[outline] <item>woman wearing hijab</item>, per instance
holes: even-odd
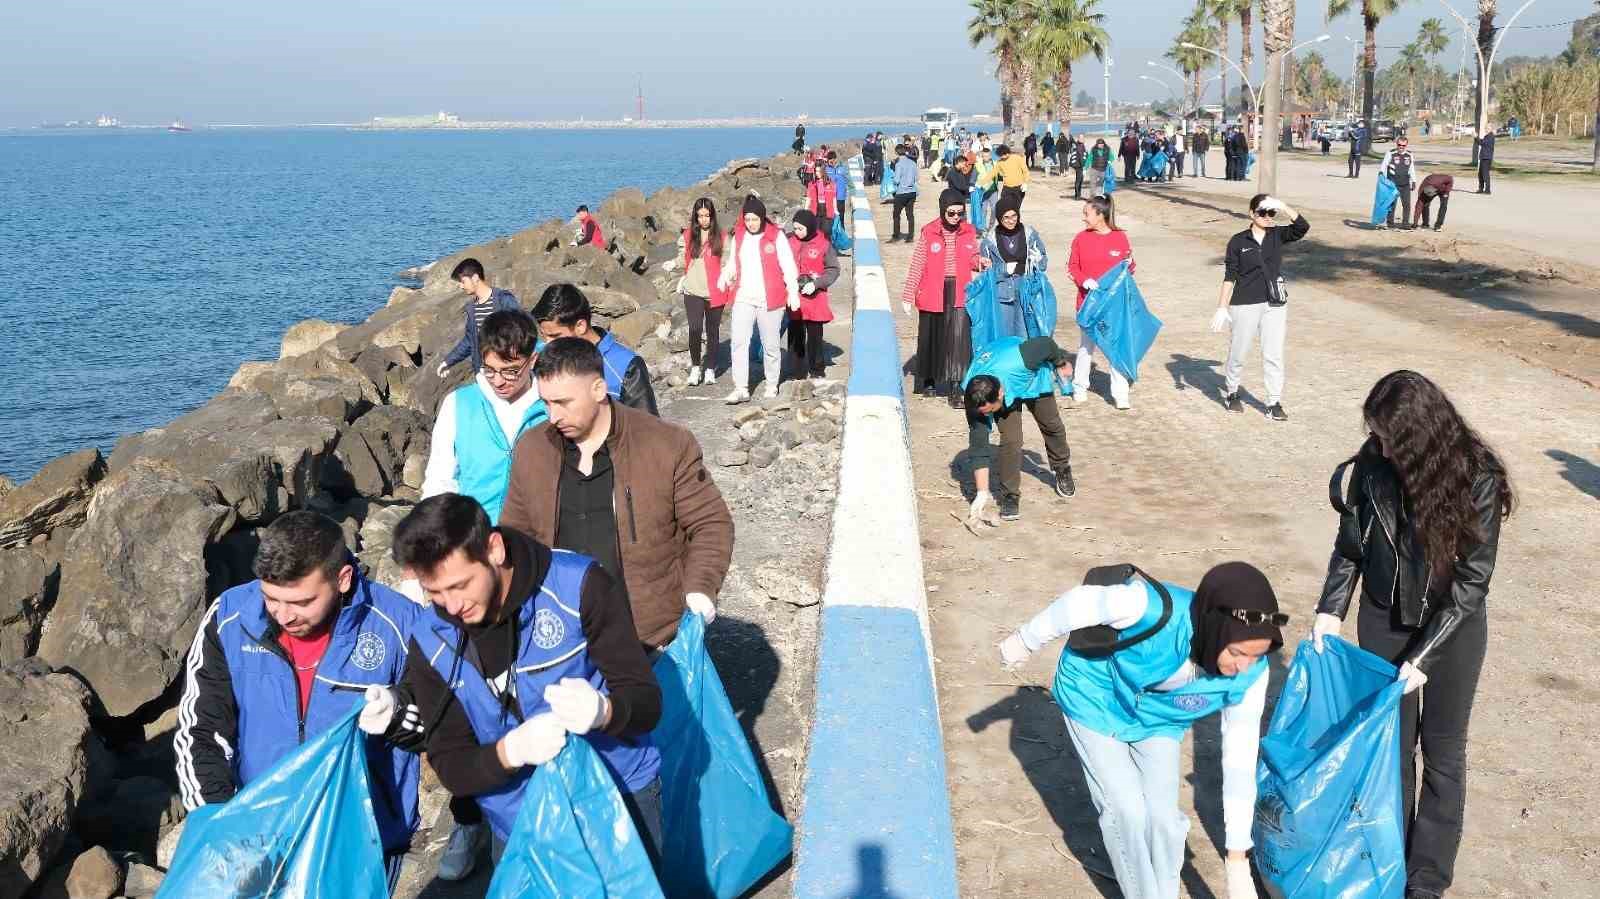
[[[1022,279],[1031,272],[1044,270],[1047,264],[1045,247],[1036,229],[1021,222],[1019,205],[1013,197],[1003,197],[996,205],[996,221],[980,244],[979,269],[992,268],[995,272],[999,335],[1025,338],[1051,335],[1026,319],[1020,296]]]
[[[1369,436],[1356,455],[1336,469],[1329,490],[1341,520],[1313,628],[1313,644],[1320,651],[1327,635],[1338,635],[1359,583],[1358,645],[1399,665],[1398,677],[1406,683],[1400,709],[1400,760],[1407,844],[1407,898],[1436,899],[1450,887],[1463,830],[1468,724],[1487,643],[1486,598],[1495,565],[1502,519],[1510,515],[1516,501],[1502,460],[1463,419],[1446,394],[1427,377],[1404,369],[1382,377],[1369,392],[1362,409]],[[1414,762],[1419,742],[1424,760],[1419,794]],[[1347,491],[1342,489],[1346,469],[1353,467]]]
[[[719,227],[714,202],[708,197],[700,197],[693,203],[689,225],[678,239],[678,256],[662,265],[666,272],[681,269],[684,273],[678,289],[683,296],[687,320],[691,366],[686,383],[689,387],[700,384],[713,385],[716,380],[715,358],[720,346],[720,327],[723,310],[731,298],[729,292],[718,287],[724,253],[724,235]]]
[[[970,323],[964,310],[965,291],[979,260],[979,240],[976,230],[966,221],[967,197],[947,188],[940,195],[939,219],[922,227],[902,295],[903,311],[909,315],[913,306],[919,311],[915,385],[928,398],[945,389],[951,407],[959,408],[962,402],[959,387],[971,359]]]
[[[789,242],[798,272],[799,308],[790,312],[789,348],[816,384],[825,380],[826,357],[823,336],[824,324],[833,319],[828,291],[839,275],[838,257],[826,232],[820,230],[816,216],[807,210],[798,210],[793,217]]]
[[[1288,622],[1264,573],[1244,562],[1228,562],[1208,570],[1195,590],[1152,581],[1130,565],[1091,569],[1085,583],[1064,593],[999,645],[1002,663],[1013,671],[1049,642],[1070,634],[1055,671],[1052,693],[1062,711],[1098,813],[1103,839],[1122,894],[1130,899],[1176,899],[1190,821],[1179,807],[1181,740],[1198,719],[1220,711],[1227,899],[1255,899],[1248,857],[1256,797],[1256,767],[1268,680],[1266,655],[1282,646],[1281,627]]]
[[[1115,225],[1114,203],[1111,197],[1100,195],[1092,197],[1084,203],[1082,217],[1085,227],[1073,240],[1069,254],[1068,271],[1078,289],[1076,308],[1081,309],[1089,291],[1098,286],[1098,279],[1121,261],[1128,260],[1130,273],[1136,269],[1127,235]],[[1073,382],[1075,405],[1085,402],[1088,396],[1093,354],[1097,346],[1088,332],[1082,332],[1076,358]],[[1129,381],[1113,366],[1107,366],[1112,399],[1119,410],[1129,410]]]
[[[780,331],[786,305],[790,310],[799,309],[798,272],[790,245],[777,227],[768,221],[766,207],[754,193],[744,199],[741,224],[735,228],[733,253],[726,260],[719,279],[719,288],[732,294],[731,355],[734,390],[724,399],[729,405],[749,401],[749,347],[753,331],[759,328],[763,352],[764,398],[776,399],[781,375],[781,356]]]

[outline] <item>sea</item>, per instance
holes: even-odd
[[[792,128],[752,128],[453,131],[386,131],[331,129],[198,129],[187,134],[144,129],[0,133],[0,473],[20,483],[56,456],[91,446],[107,451],[124,435],[163,424],[214,397],[243,361],[276,359],[283,330],[303,318],[357,323],[383,305],[402,270],[553,217],[568,218],[579,203],[597,204],[622,185],[651,190],[699,181],[733,158],[770,155],[788,149]],[[873,129],[808,127],[812,144],[858,137]],[[886,134],[902,133],[909,126],[884,124]]]

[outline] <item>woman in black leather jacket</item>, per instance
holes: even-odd
[[[1485,601],[1495,562],[1501,521],[1515,503],[1503,463],[1462,418],[1441,389],[1419,373],[1400,370],[1379,379],[1362,408],[1371,435],[1355,457],[1338,467],[1330,484],[1330,499],[1340,515],[1340,526],[1313,629],[1313,639],[1319,651],[1324,637],[1338,632],[1360,582],[1359,645],[1401,666],[1399,676],[1407,685],[1401,707],[1401,771],[1408,812],[1407,897],[1440,897],[1451,884],[1464,819],[1467,727],[1487,640]],[[1414,757],[1419,738],[1423,756],[1422,792],[1418,799]],[[1419,719],[1419,687],[1428,684]],[[1350,468],[1348,491],[1340,490]]]

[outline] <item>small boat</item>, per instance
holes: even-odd
[[[185,133],[193,131],[190,127],[178,120],[173,120],[169,125],[167,131],[174,133]]]

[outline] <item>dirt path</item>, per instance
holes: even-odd
[[[1291,252],[1285,268],[1297,282],[1290,318],[1286,425],[1268,421],[1255,401],[1245,415],[1226,415],[1217,404],[1226,339],[1206,330],[1217,289],[1222,238],[1193,236],[1156,225],[1145,215],[1161,206],[1126,188],[1116,195],[1140,265],[1138,280],[1153,310],[1167,323],[1133,389],[1133,412],[1118,413],[1105,398],[1106,379],[1097,369],[1090,401],[1065,413],[1079,494],[1068,502],[1052,498],[1036,427],[1027,420],[1022,517],[979,542],[950,517],[965,503],[950,476],[966,442],[961,415],[938,400],[913,400],[910,408],[921,524],[963,896],[1119,895],[1113,883],[1085,872],[1108,870],[1083,778],[1058,712],[1045,691],[1059,647],[1040,653],[1016,679],[998,669],[994,644],[1092,565],[1132,560],[1161,577],[1192,585],[1209,566],[1231,558],[1248,559],[1268,572],[1294,618],[1288,629],[1297,638],[1308,629],[1336,523],[1326,504],[1327,473],[1362,440],[1359,401],[1378,376],[1400,366],[1417,368],[1442,382],[1471,421],[1506,457],[1523,505],[1505,527],[1489,610],[1492,638],[1471,740],[1471,798],[1455,896],[1587,896],[1600,875],[1600,790],[1590,778],[1568,776],[1600,759],[1591,739],[1599,722],[1600,676],[1593,664],[1596,629],[1581,583],[1600,559],[1600,425],[1593,388],[1485,346],[1461,327],[1453,299],[1440,297],[1435,320],[1347,297],[1364,283],[1346,270],[1314,270]],[[1209,720],[1185,743],[1185,806],[1195,810],[1184,879],[1186,896],[1221,895],[1218,730]],[[1067,248],[1079,225],[1079,204],[1057,198],[1058,189],[1034,188],[1024,218],[1042,231],[1065,309]],[[910,246],[884,246],[892,294],[903,284]],[[914,350],[915,319],[900,321],[904,357]],[[1245,391],[1260,396],[1260,362],[1251,360]],[[1057,341],[1076,346],[1076,328],[1064,314]],[[925,181],[919,215],[932,215],[936,189]],[[1342,228],[1313,211],[1313,237]]]

